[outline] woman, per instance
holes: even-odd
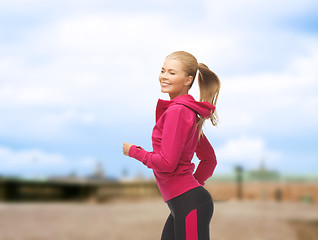
[[[203,122],[209,117],[213,125],[217,125],[217,117],[214,111],[220,87],[220,82],[217,76],[204,64],[199,64],[194,56],[186,52],[180,51],[168,55],[163,65],[159,78],[162,93],[169,93],[170,101],[159,100],[156,109],[156,124],[152,133],[153,152],[148,152],[139,146],[123,143],[123,153],[140,161],[149,168],[153,169],[154,174],[160,191],[171,212],[166,222],[161,236],[161,240],[209,240],[209,225],[213,212],[213,202],[209,193],[202,187],[207,179],[211,177],[216,166],[216,157],[212,147],[202,131]],[[199,71],[198,79],[200,91],[200,102],[195,101],[188,93],[194,81],[197,71]],[[200,162],[194,175],[195,165],[191,162],[195,152]]]

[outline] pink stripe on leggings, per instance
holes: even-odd
[[[194,209],[187,215],[186,220],[186,240],[198,240],[197,223],[197,211],[198,210]]]

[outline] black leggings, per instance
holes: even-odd
[[[162,233],[161,240],[209,240],[209,226],[213,213],[214,206],[213,205],[213,201],[208,191],[202,187],[196,187],[174,198],[167,201],[168,206],[171,212],[166,222]]]

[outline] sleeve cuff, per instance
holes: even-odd
[[[129,150],[129,157],[135,158],[136,159],[140,161],[145,164],[145,161],[146,151],[142,148],[140,146],[132,145],[130,149]]]

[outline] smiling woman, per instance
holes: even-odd
[[[160,191],[171,212],[167,220],[162,233],[161,240],[176,239],[205,240],[209,239],[209,224],[213,214],[213,201],[210,195],[203,187],[207,179],[211,177],[216,166],[216,157],[213,149],[202,130],[202,123],[210,117],[212,124],[216,125],[215,107],[220,87],[220,79],[205,65],[197,62],[196,58],[187,52],[179,51],[168,55],[161,69],[159,80],[162,92],[170,95],[170,101],[158,100],[156,112],[156,124],[152,133],[153,152],[148,152],[139,146],[127,143],[123,143],[123,153],[138,160],[153,170]],[[195,101],[188,93],[194,81],[197,71],[199,71],[198,79],[200,90],[200,102]],[[192,160],[195,152],[200,161],[196,171]]]

